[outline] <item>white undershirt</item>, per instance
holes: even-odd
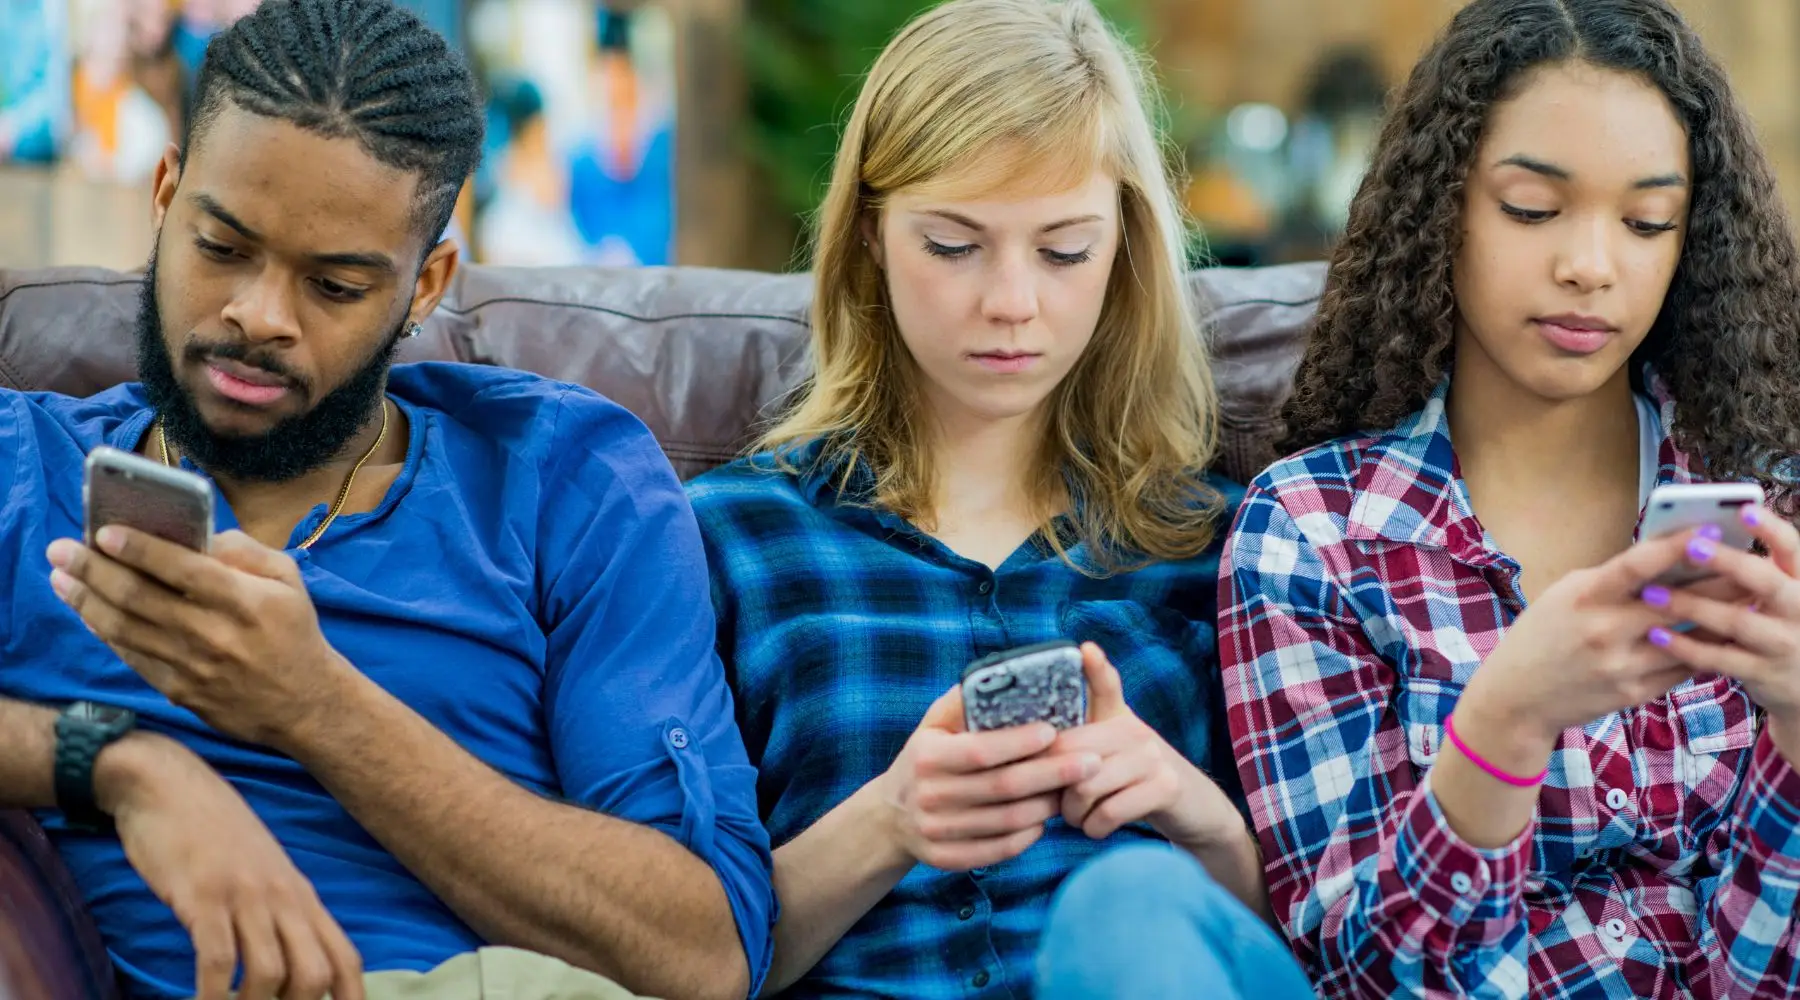
[[[1650,494],[1655,487],[1660,469],[1660,445],[1663,434],[1659,412],[1654,403],[1641,394],[1634,393],[1633,397],[1637,407],[1640,451],[1640,485],[1639,502],[1640,512],[1647,506]]]

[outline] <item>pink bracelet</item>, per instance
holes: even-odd
[[[1457,734],[1453,725],[1453,714],[1446,717],[1444,725],[1447,739],[1461,754],[1482,771],[1495,779],[1511,786],[1525,788],[1540,785],[1546,780],[1549,772],[1548,768],[1534,777],[1524,777],[1516,775],[1498,767],[1470,749]]]

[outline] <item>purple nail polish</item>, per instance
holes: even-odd
[[[1641,595],[1643,600],[1651,606],[1660,608],[1667,607],[1671,600],[1671,592],[1665,587],[1653,585],[1644,588]]]
[[[1712,539],[1704,537],[1695,537],[1687,547],[1687,553],[1693,561],[1703,563],[1709,561],[1716,552],[1716,542]]]
[[[1648,632],[1648,640],[1654,645],[1665,649],[1673,640],[1673,634],[1667,629],[1660,627],[1655,627]]]
[[[1723,529],[1717,524],[1708,523],[1701,526],[1696,530],[1699,537],[1713,541],[1721,540],[1723,536]]]
[[[1746,526],[1753,527],[1760,526],[1762,519],[1758,510],[1755,506],[1747,505],[1741,508],[1741,519]]]

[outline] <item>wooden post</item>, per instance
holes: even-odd
[[[1800,111],[1794,103],[1800,90],[1800,75],[1793,56],[1800,41],[1800,14],[1792,0],[1687,0],[1682,7],[1693,7],[1694,20],[1716,58],[1724,65],[1739,99],[1752,119],[1774,166],[1788,209],[1794,212],[1800,192]]]
[[[746,0],[668,0],[675,38],[677,102],[676,177],[676,263],[725,267],[749,266],[750,170],[743,148],[744,118],[747,112],[747,88],[739,48]]]

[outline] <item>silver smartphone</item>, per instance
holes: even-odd
[[[135,454],[106,446],[96,447],[85,460],[83,492],[86,542],[92,548],[98,529],[110,524],[130,527],[199,552],[207,552],[214,523],[214,494],[211,484],[203,477],[179,468],[169,467]]]
[[[1646,539],[1711,524],[1721,532],[1720,547],[1750,550],[1755,540],[1741,518],[1743,508],[1762,505],[1766,496],[1760,485],[1753,483],[1691,483],[1659,486],[1651,493],[1639,534]],[[1712,570],[1683,563],[1666,571],[1654,582],[1665,587],[1678,587],[1700,581],[1714,575]]]
[[[1076,727],[1086,722],[1088,697],[1080,647],[1071,641],[1053,641],[1004,651],[978,659],[965,668],[961,684],[966,730],[974,732],[1045,722],[1060,730]]]

